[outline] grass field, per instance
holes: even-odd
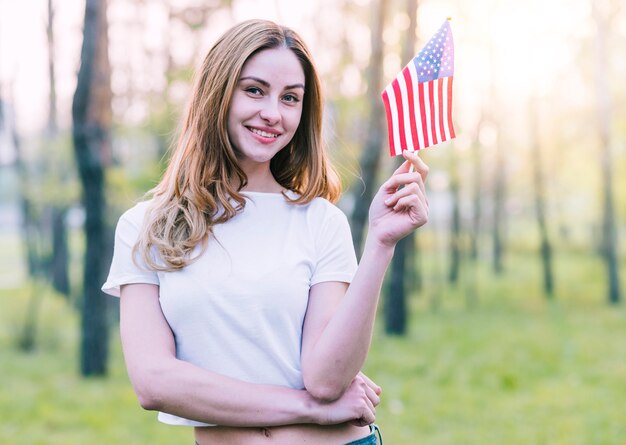
[[[380,320],[365,371],[383,387],[383,400],[377,412],[386,445],[498,445],[626,445],[626,313],[623,307],[609,307],[604,303],[604,290],[597,279],[602,270],[595,260],[567,254],[557,260],[558,294],[555,302],[544,301],[537,283],[538,269],[529,256],[519,255],[508,259],[509,273],[502,278],[490,279],[487,270],[478,270],[477,302],[468,308],[462,291],[426,283],[424,292],[411,298],[412,315],[408,337],[399,338],[383,336]],[[4,288],[0,289],[0,374],[2,378],[0,402],[0,444],[41,445],[184,444],[191,443],[191,430],[159,424],[154,415],[139,408],[126,375],[115,329],[111,341],[110,376],[105,379],[82,379],[78,377],[78,314],[59,296],[44,294],[39,320],[38,349],[29,353],[18,352],[15,345],[23,321],[30,287]]]

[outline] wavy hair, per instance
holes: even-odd
[[[135,252],[139,251],[149,268],[160,271],[173,271],[181,269],[199,257],[206,248],[206,244],[214,226],[226,222],[244,208],[245,200],[240,191],[247,183],[247,177],[238,164],[235,148],[229,140],[227,122],[231,99],[244,65],[251,56],[263,50],[284,47],[290,49],[301,63],[305,76],[305,90],[301,120],[292,140],[274,156],[270,163],[271,173],[281,186],[298,194],[292,204],[306,204],[316,197],[322,197],[334,202],[339,198],[341,187],[339,179],[328,159],[322,137],[322,116],[323,102],[320,82],[310,53],[302,40],[293,30],[265,20],[249,20],[236,25],[221,36],[209,51],[195,77],[192,93],[168,166],[160,182],[148,194],[152,199]],[[193,252],[199,244],[203,250],[194,257]]]

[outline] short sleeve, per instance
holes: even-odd
[[[120,286],[124,284],[142,283],[147,284],[159,284],[159,279],[157,273],[147,267],[140,253],[133,256],[133,248],[138,239],[143,223],[143,218],[145,213],[146,203],[141,203],[124,213],[120,218],[116,227],[113,257],[109,273],[106,281],[102,287],[102,291],[110,295],[120,297]]]
[[[331,281],[351,282],[357,268],[357,262],[350,229],[346,216],[337,209],[337,212],[327,219],[323,225],[316,240],[317,250],[317,258],[316,265],[311,280],[311,286],[317,283]]]

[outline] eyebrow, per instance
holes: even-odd
[[[270,83],[262,79],[252,76],[247,76],[239,79],[240,82],[244,80],[252,80],[257,82],[261,84],[266,87],[270,87]],[[284,88],[287,90],[287,89],[291,89],[300,88],[304,90],[305,88],[304,84],[300,83],[295,83],[297,84],[288,85]]]

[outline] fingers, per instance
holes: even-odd
[[[366,393],[368,400],[371,404],[373,408],[379,405],[380,403],[380,398],[379,396],[371,387],[367,386],[366,389]]]
[[[355,377],[354,382],[359,386],[361,391],[363,391],[362,395],[364,404],[362,408],[361,416],[355,421],[360,422],[365,422],[364,425],[374,422],[376,412],[375,407],[380,403],[380,399],[376,391],[377,388],[380,392],[380,388],[366,376],[361,372]]]
[[[423,183],[419,182],[417,183],[413,182],[398,190],[391,196],[385,200],[385,204],[397,211],[402,207],[405,207],[406,203],[411,202],[416,205],[420,204],[427,204],[427,201]]]
[[[378,385],[373,382],[369,377],[362,372],[359,372],[359,376],[366,382],[369,387],[373,389],[376,394],[379,395],[382,393],[382,388]]]
[[[362,409],[359,417],[352,422],[359,426],[364,426],[370,424],[374,422],[376,418],[376,411],[374,406],[369,399],[365,399],[365,403]]]
[[[416,172],[418,172],[421,176],[423,181],[425,181],[427,177],[429,170],[428,166],[426,165],[418,155],[417,151],[410,152],[412,151],[405,150],[402,154],[405,159],[412,164]]]
[[[425,190],[424,186],[424,182],[420,173],[416,172],[410,173],[401,173],[393,175],[381,186],[389,192],[394,192],[401,186],[413,183],[416,183],[422,187],[419,187]]]

